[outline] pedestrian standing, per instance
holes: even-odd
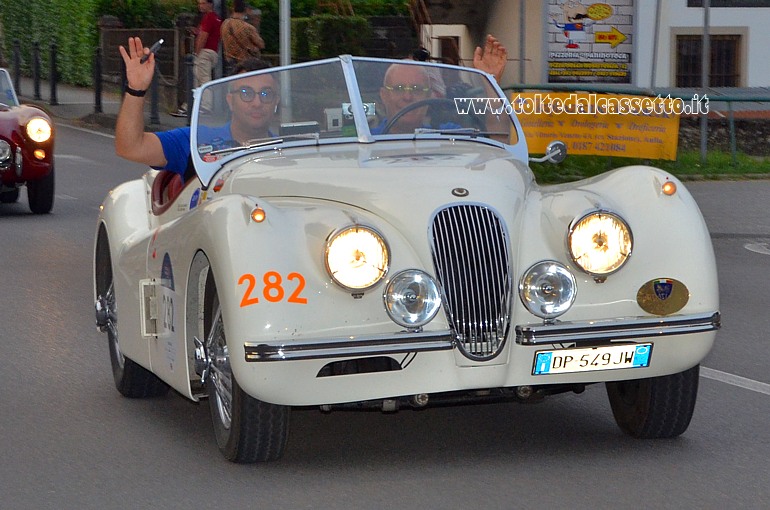
[[[230,18],[226,19],[221,26],[221,35],[225,65],[225,74],[230,75],[238,64],[249,58],[261,58],[261,51],[265,46],[264,42],[254,25],[250,23],[245,12],[245,4],[243,0],[234,0],[233,12]]]
[[[213,0],[198,0],[198,9],[202,16],[200,23],[193,31],[195,36],[194,51],[194,88],[199,87],[213,78],[213,72],[217,64],[220,39],[221,20],[214,11]],[[202,111],[210,111],[212,107],[212,97],[202,97],[201,107]],[[186,115],[187,105],[183,105],[176,115]]]

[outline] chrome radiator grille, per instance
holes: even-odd
[[[433,259],[437,276],[445,295],[447,312],[457,337],[458,346],[465,355],[472,359],[489,359],[497,355],[502,348],[509,326],[511,283],[506,234],[501,220],[491,209],[475,205],[462,205],[443,209],[435,217],[432,226]]]

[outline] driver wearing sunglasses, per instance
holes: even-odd
[[[380,96],[385,109],[386,118],[377,126],[370,129],[373,134],[379,134],[387,123],[388,119],[405,108],[414,103],[431,97],[431,80],[424,67],[405,64],[394,64],[388,68],[380,92]],[[428,107],[415,109],[402,116],[389,133],[412,133],[415,129],[423,126]]]

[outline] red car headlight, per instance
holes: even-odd
[[[46,142],[51,138],[52,130],[50,123],[45,119],[39,117],[35,117],[28,122],[26,126],[26,134],[34,141],[40,143]]]

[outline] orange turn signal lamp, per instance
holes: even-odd
[[[662,193],[668,196],[671,196],[675,194],[677,190],[677,187],[675,183],[671,181],[666,181],[662,186]]]
[[[262,208],[257,206],[256,208],[252,210],[251,215],[250,215],[253,222],[260,223],[264,221],[266,216],[265,212]]]

